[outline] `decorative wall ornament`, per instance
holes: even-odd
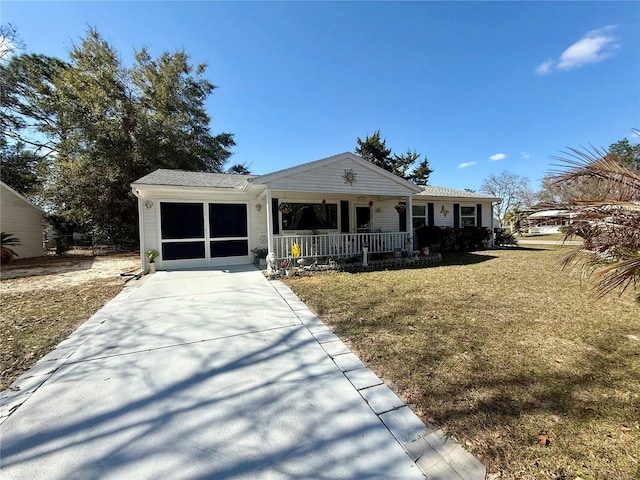
[[[256,211],[260,212],[262,208],[262,205],[260,204],[256,204],[255,207]]]
[[[356,173],[352,170],[354,169],[345,169],[343,174],[342,177],[344,181],[345,184],[353,185],[356,181]]]
[[[154,204],[154,202],[150,200],[148,200],[145,202],[145,206],[148,210],[149,209],[153,208]]]
[[[447,217],[448,213],[449,215],[449,210],[446,209],[444,205],[443,204],[440,210],[440,213],[442,213],[444,217]]]
[[[373,202],[371,199],[368,204],[370,209],[371,208],[373,207]]]

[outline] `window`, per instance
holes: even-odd
[[[337,229],[337,204],[303,203],[290,203],[292,210],[288,213],[282,213],[282,224],[283,230],[306,230],[329,229]]]
[[[426,210],[426,205],[414,205],[412,208],[413,228],[416,229],[422,226],[427,225]]]
[[[470,227],[476,226],[476,206],[460,206],[460,227]]]
[[[173,203],[161,202],[161,233],[162,239],[204,238],[204,221],[203,217],[204,207],[203,203]]]

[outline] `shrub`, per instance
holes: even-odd
[[[495,244],[500,246],[513,245],[517,245],[518,241],[513,233],[509,232],[502,228],[497,228],[495,231]]]
[[[437,252],[443,252],[465,250],[472,250],[482,248],[485,243],[489,241],[490,237],[490,230],[485,227],[466,227],[460,228],[428,226],[421,226],[416,231],[417,241],[419,249],[427,247],[432,251]]]
[[[10,247],[20,245],[20,240],[11,233],[0,232],[0,264],[7,264],[12,262],[14,258],[19,255]]]

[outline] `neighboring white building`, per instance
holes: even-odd
[[[528,233],[533,234],[547,234],[560,233],[562,226],[570,225],[576,216],[576,212],[571,212],[567,210],[545,210],[536,212],[526,217],[530,224],[528,228]]]
[[[421,225],[461,227],[466,226],[484,226],[493,231],[492,204],[500,199],[463,191],[431,186],[420,187],[377,167],[351,152],[341,154],[261,176],[202,173],[159,169],[131,184],[133,192],[138,197],[141,259],[144,266],[144,252],[151,249],[161,252],[156,265],[161,269],[173,269],[249,263],[253,261],[252,249],[265,248],[280,258],[289,257],[293,243],[299,245],[302,257],[345,256],[359,254],[363,246],[368,246],[370,254],[412,248],[413,229]]]
[[[18,258],[25,258],[43,256],[45,253],[43,245],[43,218],[44,212],[24,197],[0,180],[0,229],[2,232],[9,233],[16,237],[20,240],[20,245],[10,247],[18,254]]]

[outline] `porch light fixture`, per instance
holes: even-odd
[[[150,200],[146,200],[148,201],[145,201],[145,206],[147,209],[151,209],[154,205],[154,202]]]
[[[373,202],[371,199],[368,204],[370,209],[371,208],[373,207]]]

